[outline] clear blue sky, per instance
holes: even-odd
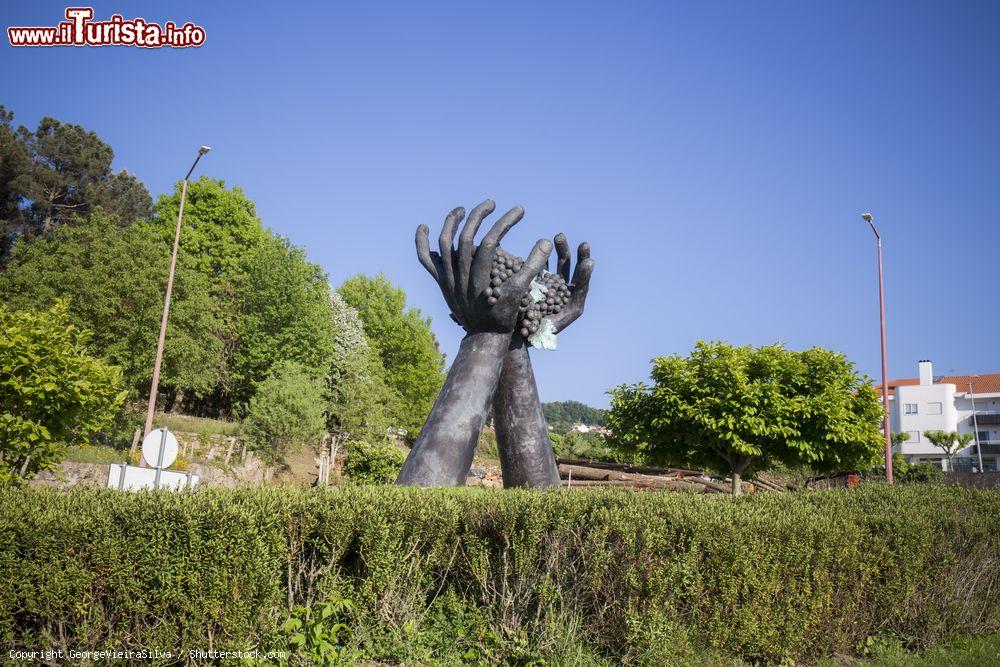
[[[73,48],[16,50],[0,46],[0,101],[31,127],[45,114],[93,129],[116,149],[115,166],[135,172],[155,195],[171,189],[203,142],[216,148],[199,170],[245,188],[266,224],[304,247],[337,284],[354,273],[384,271],[428,316],[450,360],[461,338],[435,285],[414,258],[413,231],[422,222],[437,230],[449,208],[494,197],[500,210],[521,202],[528,214],[504,245],[523,256],[536,238],[564,231],[574,244],[589,239],[597,262],[587,313],[560,338],[559,351],[534,354],[542,398],[605,404],[607,387],[646,378],[652,356],[688,351],[699,338],[758,344],[781,341],[794,348],[818,345],[843,351],[872,377],[880,373],[874,237],[858,215],[871,209],[885,238],[891,376],[914,376],[918,358],[932,358],[938,372],[1000,372],[1000,224],[1000,2],[542,3],[409,3],[313,2],[284,3],[92,2],[98,20],[113,13],[204,25],[208,40],[200,49]],[[34,1],[2,4],[3,25],[55,25],[66,4]]]

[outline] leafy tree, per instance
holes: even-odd
[[[417,308],[406,309],[406,292],[392,284],[383,274],[374,277],[359,275],[347,280],[338,291],[345,301],[359,313],[369,343],[378,356],[386,373],[386,382],[401,399],[401,426],[411,434],[418,431],[427,415],[444,380],[444,360],[430,327],[430,319],[423,317]]]
[[[407,456],[404,451],[383,442],[370,443],[358,440],[348,443],[347,454],[345,462],[345,472],[350,480],[357,483],[370,484],[389,484],[395,480]]]
[[[611,390],[612,407],[607,420],[618,446],[631,449],[652,463],[702,466],[732,475],[734,495],[740,492],[741,476],[779,462],[786,465],[807,464],[820,471],[869,466],[880,452],[882,408],[870,383],[858,375],[852,364],[840,354],[815,347],[802,352],[789,351],[779,345],[734,347],[721,343],[699,342],[688,358],[675,355],[653,359],[653,386],[625,385]]]
[[[911,436],[909,433],[904,431],[905,432],[899,432],[891,433],[890,437],[893,447],[897,447],[900,446],[909,440]]]
[[[7,267],[0,275],[0,298],[17,309],[32,310],[48,307],[55,299],[69,299],[68,314],[75,326],[93,331],[93,346],[103,358],[123,369],[125,380],[134,396],[145,395],[149,388],[161,316],[171,247],[141,224],[117,229],[104,213],[98,212],[79,225],[62,227],[30,244],[18,242]],[[205,279],[190,267],[182,256],[176,275],[160,381],[165,391],[201,395],[213,390],[222,371],[222,328]]]
[[[23,219],[20,205],[22,196],[18,186],[17,179],[28,170],[29,159],[27,150],[16,129],[12,126],[13,114],[0,104],[0,269],[6,264],[10,249],[23,223]]]
[[[925,437],[944,452],[948,461],[948,470],[954,472],[953,460],[959,451],[969,446],[974,438],[974,434],[970,433],[965,433],[949,432],[941,430],[930,430],[924,432]]]
[[[324,273],[319,266],[306,260],[304,251],[280,237],[268,234],[249,256],[237,281],[239,305],[237,324],[237,345],[232,364],[231,382],[233,398],[238,403],[245,403],[251,396],[257,383],[267,376],[273,366],[282,361],[296,361],[312,379],[323,378],[329,371],[334,350],[333,314],[329,295],[331,290]]]
[[[181,238],[181,254],[190,258],[193,266],[210,280],[216,293],[228,294],[233,280],[241,273],[245,258],[252,255],[268,239],[268,235],[256,213],[255,206],[239,187],[227,190],[224,181],[203,176],[196,181],[188,182]],[[172,244],[180,202],[181,186],[179,181],[171,195],[161,195],[154,208],[154,227],[164,240]]]
[[[86,218],[100,207],[117,223],[125,225],[150,216],[152,200],[146,188],[131,174],[112,171],[113,150],[94,133],[74,124],[64,124],[54,118],[44,117],[33,132],[22,126],[18,131],[18,137],[28,158],[19,174],[8,185],[20,196],[20,207],[23,213],[19,233],[28,239],[64,224]],[[4,122],[9,127],[10,116]]]
[[[252,449],[260,453],[262,459],[275,463],[281,463],[292,446],[320,438],[324,431],[325,421],[323,410],[323,386],[300,364],[290,361],[281,361],[273,367],[269,376],[259,384],[258,390],[249,402],[244,421],[244,432]]]
[[[56,467],[65,454],[67,445],[87,443],[89,436],[110,424],[124,399],[120,370],[90,355],[87,348],[89,333],[72,325],[65,302],[58,301],[49,310],[41,313],[13,311],[0,304],[0,483],[30,478],[40,471]]]
[[[337,432],[354,439],[374,441],[384,438],[391,427],[400,421],[400,399],[385,381],[385,371],[378,356],[368,343],[359,315],[338,293],[331,291],[329,297],[333,320],[334,349],[327,383],[328,427],[331,432]]]

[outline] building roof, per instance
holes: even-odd
[[[933,384],[954,384],[958,393],[967,393],[969,388],[969,381],[972,380],[972,390],[974,394],[987,394],[1000,393],[1000,372],[991,374],[965,375],[950,375],[934,377]],[[892,379],[889,383],[889,392],[890,396],[894,394],[895,387],[919,385],[919,378]],[[881,383],[875,386],[876,392],[881,392]]]

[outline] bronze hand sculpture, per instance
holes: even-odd
[[[426,486],[463,485],[491,402],[494,408],[504,485],[540,488],[558,485],[558,474],[527,350],[528,320],[521,321],[529,308],[536,318],[544,311],[548,329],[561,332],[582,314],[594,264],[587,243],[581,244],[572,284],[564,285],[569,279],[569,247],[562,233],[556,236],[558,282],[544,272],[553,243],[539,239],[526,261],[509,255],[499,247],[501,239],[525,214],[520,205],[512,209],[493,225],[478,247],[473,242],[480,224],[496,207],[490,199],[473,208],[461,232],[457,250],[453,248],[454,234],[466,211],[457,207],[447,217],[439,239],[439,252],[430,251],[427,226],[417,227],[416,242],[418,259],[438,283],[455,321],[467,331],[441,392],[398,477],[396,483]],[[542,282],[562,290],[541,304],[534,304],[538,291],[545,292]],[[540,321],[531,319],[532,331]]]

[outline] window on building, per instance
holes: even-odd
[[[989,443],[991,439],[989,431],[979,431],[977,434],[977,439],[980,444]]]
[[[918,414],[918,405],[914,403],[905,403],[904,406],[904,413],[907,415],[914,415]]]
[[[907,431],[910,437],[905,443],[920,443],[920,431]]]
[[[927,414],[932,415],[942,415],[942,402],[930,402],[928,405]]]

